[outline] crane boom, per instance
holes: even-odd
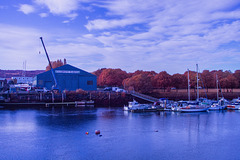
[[[41,41],[45,52],[49,63],[49,65],[51,69],[51,71],[54,81],[55,84],[54,85],[55,89],[57,86],[57,81],[53,70],[52,65],[50,61],[50,59],[47,52],[46,48],[44,44],[43,39],[41,36],[40,39]]]

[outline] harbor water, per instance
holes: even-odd
[[[134,160],[140,159],[165,160],[184,160],[188,159],[201,160],[208,160],[216,159],[221,160],[240,159],[239,151],[240,133],[240,111],[214,111],[203,113],[187,113],[165,112],[134,113],[123,111],[122,108],[77,108],[57,107],[59,108],[17,109],[1,109],[0,112],[0,159],[8,160],[17,159],[15,160],[38,159],[56,159],[77,160],[81,159],[88,160],[125,160],[129,159]],[[94,130],[100,130],[100,134],[96,135]]]

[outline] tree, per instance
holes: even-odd
[[[233,75],[238,81],[238,85],[239,83],[238,88],[240,88],[240,70],[236,70],[233,74]]]
[[[205,88],[206,86],[208,92],[208,88],[215,88],[216,86],[216,82],[215,75],[217,75],[211,72],[208,71],[210,70],[204,70],[201,74],[201,78],[204,85]]]
[[[51,61],[51,66],[52,64],[53,69],[64,65],[67,64],[66,60],[65,58],[63,63],[61,59],[59,61],[59,59],[56,61]],[[51,68],[49,64],[48,65],[46,68],[46,72],[47,71],[51,70]]]
[[[98,77],[101,75],[102,71],[103,71],[107,68],[100,68],[102,69],[98,69],[98,70],[93,72],[92,74],[96,75]]]
[[[164,71],[160,72],[161,73],[155,75],[153,79],[153,85],[154,87],[163,88],[165,92],[165,90],[166,88],[171,86],[171,75],[170,75],[165,71]]]
[[[122,86],[122,83],[124,79],[128,78],[128,75],[126,71],[122,71],[121,69],[104,69],[99,76],[97,80],[97,85],[100,86],[120,86],[118,87]]]
[[[153,76],[149,74],[143,73],[139,73],[141,74],[137,74],[131,77],[124,80],[123,82],[125,85],[126,89],[130,90],[132,88],[136,91],[142,93],[147,93],[151,92],[153,88],[152,86],[152,82]]]
[[[236,77],[234,76],[232,75],[234,74],[229,74],[231,75],[228,75],[227,79],[228,83],[227,87],[228,85],[228,88],[234,89],[232,88],[237,88],[239,84],[239,83]]]
[[[196,79],[197,72],[193,71],[189,71],[189,76],[190,84],[190,88],[194,88],[195,89],[197,85],[197,77]],[[188,81],[188,72],[187,70],[184,74]],[[186,85],[187,87],[187,82]]]
[[[221,79],[220,83],[221,83],[223,88],[232,88],[230,89],[236,88],[239,84],[239,83],[236,77],[235,78],[232,74],[227,77],[222,79]]]
[[[157,73],[153,71],[148,71],[139,70],[135,71],[135,72],[131,74],[133,76],[141,74],[145,74],[155,76]]]
[[[173,75],[172,76],[172,87],[175,87],[177,90],[181,88],[186,88],[187,86],[187,77],[184,75],[178,73]]]

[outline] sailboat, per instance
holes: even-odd
[[[199,82],[198,75],[198,64],[196,64],[197,72],[197,101],[195,102],[191,102],[190,99],[190,86],[189,73],[189,69],[188,72],[188,101],[189,102],[180,104],[181,108],[180,107],[179,111],[184,112],[206,112],[208,110],[208,106],[200,104],[199,101],[199,93],[198,80]]]
[[[218,81],[218,77],[216,73],[216,81],[217,95],[217,103],[213,103],[209,109],[210,110],[223,110],[227,108],[228,107],[224,104],[227,102],[223,97],[222,91],[221,93],[222,95],[222,97],[219,101],[218,91],[219,93],[218,88],[219,85],[220,89],[221,90],[221,87],[219,82]]]

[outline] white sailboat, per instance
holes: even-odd
[[[227,106],[225,105],[226,101],[223,97],[223,94],[222,97],[219,101],[218,91],[219,93],[218,89],[218,85],[219,86],[221,90],[220,84],[218,80],[218,77],[216,73],[216,81],[217,95],[217,103],[213,103],[209,109],[210,110],[222,110],[226,109]]]
[[[190,99],[190,86],[189,81],[190,83],[189,78],[189,69],[188,72],[188,101],[189,99],[188,103],[182,104],[182,106],[179,110],[179,111],[184,112],[204,112],[208,110],[208,106],[199,104],[199,93],[198,80],[199,82],[198,75],[198,64],[196,64],[197,72],[197,100],[194,104],[193,101],[191,104]]]

